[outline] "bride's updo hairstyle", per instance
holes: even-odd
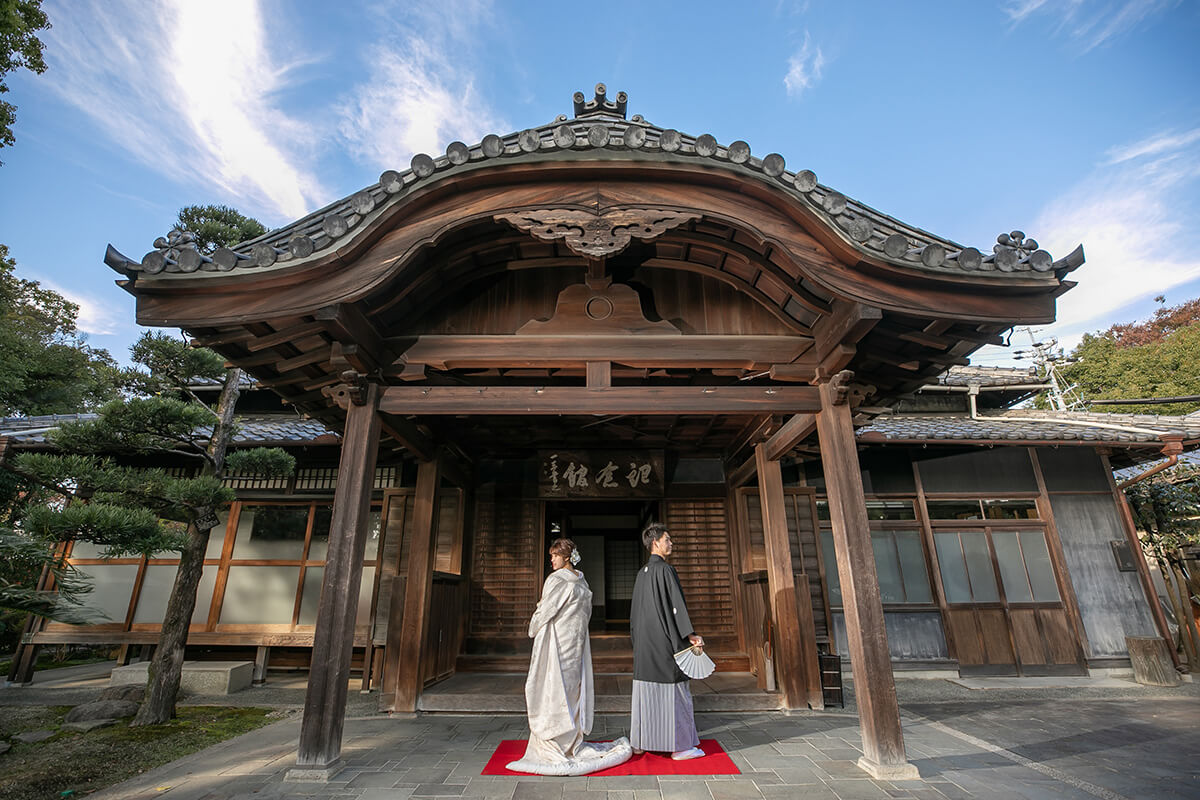
[[[570,562],[572,554],[576,548],[574,543],[571,539],[563,538],[558,538],[552,542],[549,549],[549,553],[558,555]]]

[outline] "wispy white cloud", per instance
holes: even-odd
[[[1047,17],[1054,25],[1055,33],[1065,35],[1078,42],[1086,52],[1131,31],[1145,21],[1180,4],[1180,0],[1006,0],[1000,6],[1013,25],[1019,25],[1034,17]]]
[[[1200,278],[1200,238],[1193,223],[1200,206],[1196,200],[1200,183],[1200,135],[1163,132],[1134,144],[1110,149],[1110,159],[1083,182],[1050,203],[1035,222],[1041,243],[1051,252],[1061,257],[1082,241],[1088,261],[1072,277],[1079,285],[1060,298],[1056,330],[1064,337],[1076,337],[1083,332],[1107,327],[1117,320],[1114,313],[1136,302]]]
[[[1156,134],[1133,144],[1111,148],[1107,151],[1108,159],[1107,163],[1111,165],[1147,156],[1154,156],[1184,149],[1200,140],[1200,127],[1183,133],[1178,133],[1169,131]]]
[[[50,13],[55,25],[47,34],[48,85],[68,102],[90,116],[99,134],[147,165],[180,180],[218,191],[222,201],[234,203],[249,213],[292,219],[324,200],[325,192],[304,165],[305,155],[319,138],[313,127],[280,111],[274,97],[288,85],[289,71],[296,63],[282,60],[271,46],[279,37],[269,37],[257,2],[250,0],[211,0],[203,4],[177,0],[149,5],[126,0],[76,0]]]
[[[91,335],[108,335],[131,328],[128,308],[121,308],[93,297],[59,285],[42,277],[37,280],[43,287],[56,292],[77,305],[79,309],[75,325],[79,331]]]
[[[789,60],[787,73],[783,79],[789,95],[793,97],[798,97],[813,86],[821,79],[826,61],[820,46],[813,48],[810,34],[806,30],[803,45]]]
[[[471,53],[477,51],[480,35],[492,12],[486,0],[460,0],[433,7],[396,2],[383,6],[380,15],[381,40],[367,50],[372,78],[356,88],[339,110],[339,133],[357,157],[379,168],[404,169],[415,152],[440,153],[449,142],[458,139],[471,143],[488,133],[507,132],[507,127],[476,89]]]

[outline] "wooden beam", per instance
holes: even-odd
[[[657,415],[727,413],[782,413],[813,412],[821,408],[817,389],[809,386],[763,387],[741,386],[702,387],[613,387],[606,390],[582,387],[449,386],[390,386],[385,389],[380,409],[387,413],[402,415],[422,414],[443,415],[473,414],[524,415],[554,414],[558,415],[624,414]]]
[[[818,359],[822,360],[839,345],[854,345],[864,337],[882,318],[882,311],[876,307],[853,301],[837,300],[834,304],[833,314],[820,321],[814,332],[816,340],[815,348]]]
[[[402,417],[387,413],[380,413],[380,422],[382,431],[397,442],[420,461],[428,461],[434,456],[435,446],[431,438],[424,433],[412,422]]]
[[[822,406],[817,423],[839,577],[842,591],[844,616],[864,753],[858,765],[877,779],[915,779],[919,777],[916,768],[907,762],[864,495],[854,433],[849,405],[838,400],[836,387],[828,382],[819,386]]]
[[[414,501],[412,537],[408,559],[408,572],[399,652],[395,656],[399,664],[394,705],[394,711],[415,712],[423,682],[422,650],[427,636],[432,602],[433,575],[435,566],[440,474],[439,460],[424,461],[419,465]]]
[[[743,450],[759,443],[769,435],[775,426],[775,421],[773,415],[761,415],[753,418],[745,425],[725,451],[724,458],[726,462],[733,462],[738,460]]]
[[[791,452],[797,445],[811,434],[816,429],[816,417],[812,414],[795,414],[764,444],[767,458],[774,461]]]
[[[318,608],[297,761],[297,766],[304,770],[325,771],[334,769],[339,761],[361,577],[380,430],[377,408],[380,396],[379,385],[369,384],[364,404],[349,406],[332,512],[320,603]]]
[[[326,325],[322,322],[309,322],[280,329],[271,334],[256,337],[246,343],[247,350],[252,353],[282,344],[288,343],[324,332]]]
[[[801,336],[747,335],[582,335],[424,335],[414,341],[396,340],[398,347],[408,345],[392,370],[414,364],[425,364],[435,369],[534,368],[556,368],[579,367],[588,362],[607,361],[638,368],[714,368],[769,369],[772,364],[797,362],[811,347],[812,339]]]
[[[318,321],[323,322],[328,333],[338,342],[357,345],[362,353],[373,362],[373,369],[385,366],[395,358],[372,322],[355,306],[345,303],[340,303],[315,310],[313,317]]]
[[[588,361],[586,367],[586,378],[588,388],[601,389],[611,388],[612,384],[612,364],[608,361]]]
[[[816,647],[815,629],[810,602],[798,603],[797,591],[809,592],[807,585],[798,590],[795,584],[780,465],[778,460],[768,459],[764,445],[757,445],[755,450],[767,567],[769,596],[773,626],[776,673],[785,708],[794,709],[809,706],[815,709],[824,709]]]

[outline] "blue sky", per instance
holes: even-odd
[[[13,73],[7,99],[17,104],[16,145],[0,152],[0,241],[9,246],[22,276],[42,281],[79,302],[90,341],[124,360],[137,332],[132,301],[101,261],[107,243],[138,259],[188,203],[225,203],[276,227],[376,181],[383,168],[406,169],[414,152],[441,153],[448,142],[525,129],[571,111],[571,94],[600,82],[630,95],[629,110],[661,126],[750,142],[755,153],[780,152],[791,169],[812,169],[823,183],[913,225],[987,251],[999,233],[1019,228],[1059,258],[1083,242],[1089,262],[1074,274],[1080,285],[1060,298],[1058,323],[1040,332],[1071,345],[1084,332],[1149,315],[1160,293],[1172,304],[1200,296],[1200,3],[1162,0],[1020,0],[937,2],[547,3],[470,0],[347,2],[46,0],[53,29],[45,33],[47,73]],[[976,364],[1014,363],[997,348],[977,353]]]

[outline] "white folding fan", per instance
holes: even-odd
[[[674,659],[682,672],[692,679],[705,679],[715,671],[715,665],[711,658],[706,654],[700,645],[688,647],[674,655]]]

